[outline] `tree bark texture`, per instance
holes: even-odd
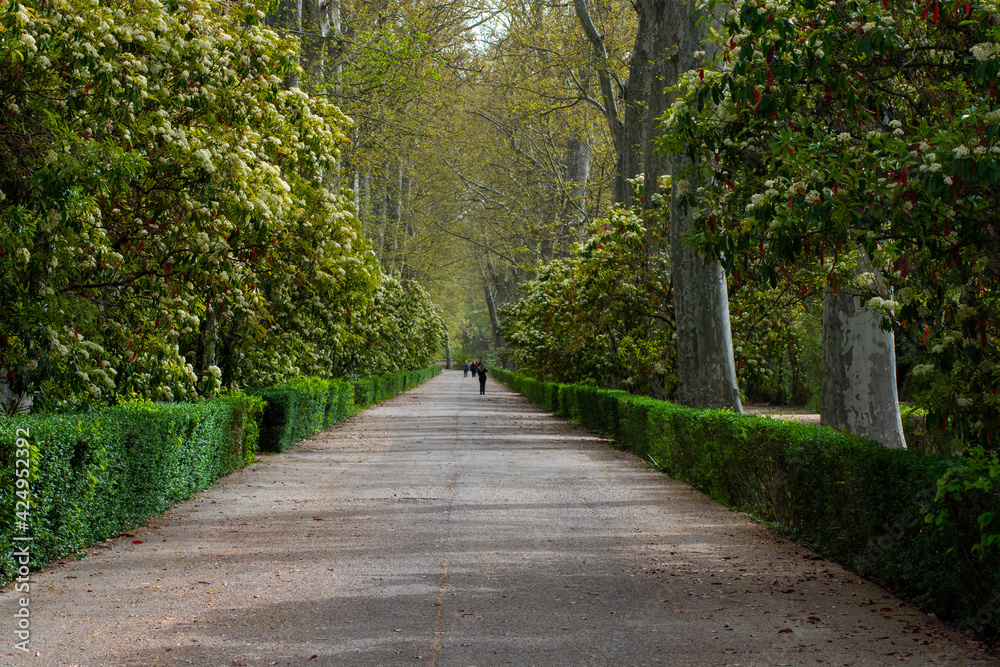
[[[741,414],[742,408],[735,370],[728,303],[727,285],[723,271],[717,262],[707,262],[695,256],[680,236],[686,230],[675,217],[671,224],[672,272],[677,341],[678,403],[701,408],[730,408]]]
[[[682,236],[696,226],[692,212],[679,202],[677,179],[673,179],[672,192],[668,193],[670,204],[670,247],[677,341],[678,400],[683,404],[701,408],[728,408],[742,412],[732,347],[727,285],[723,271],[717,262],[700,259]],[[648,210],[658,189],[660,175],[675,175],[691,164],[683,155],[661,155],[655,151],[653,141],[660,133],[660,119],[673,103],[673,96],[665,90],[675,85],[682,74],[702,63],[695,53],[703,48],[702,41],[708,33],[707,24],[698,25],[699,13],[693,0],[638,0],[639,24],[633,60],[641,59],[646,70],[643,75],[646,92],[641,126],[644,182],[644,208]]]
[[[858,297],[845,293],[836,294],[828,288],[823,299],[823,342],[821,384],[821,424],[867,436],[891,448],[905,448],[897,391],[894,337],[892,331],[883,331],[880,326],[881,315],[861,307]]]

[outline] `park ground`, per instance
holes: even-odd
[[[491,380],[483,397],[474,378],[448,371],[416,389],[374,407],[281,454],[261,456],[258,461],[143,526],[33,574],[30,652],[15,650],[12,617],[18,594],[8,587],[0,591],[4,644],[0,646],[0,665],[107,667],[118,665],[283,666],[433,666],[830,665],[834,666],[999,664],[981,645],[873,584],[611,447],[610,443],[543,412]]]

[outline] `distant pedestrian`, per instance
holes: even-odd
[[[468,361],[465,361],[463,365],[463,377],[468,377],[468,375],[470,367]]]
[[[470,369],[473,377],[477,377],[477,363],[478,362],[474,361],[470,363]]]
[[[477,368],[479,380],[480,388],[480,394],[483,395],[485,394],[485,387],[487,376],[487,370],[484,364],[478,361],[478,368]]]

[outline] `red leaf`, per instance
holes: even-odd
[[[132,544],[141,544],[144,542],[141,540],[134,540],[133,539]]]
[[[933,21],[934,23],[938,23],[939,17],[939,5],[935,2],[933,9]]]
[[[788,628],[784,628],[784,629],[779,630],[779,634],[782,633],[791,633],[793,632],[792,629]]]

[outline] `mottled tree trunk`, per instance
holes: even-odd
[[[672,273],[677,342],[678,400],[681,404],[702,408],[729,408],[742,413],[742,408],[735,371],[728,303],[728,293],[724,274],[718,263],[697,257],[680,236],[691,226],[690,216],[681,213],[671,219]]]
[[[821,424],[867,436],[891,448],[905,448],[897,394],[893,331],[885,331],[880,328],[881,315],[861,307],[858,297],[845,293],[836,294],[828,288],[823,298],[823,349],[821,383]]]
[[[682,236],[696,226],[693,216],[680,200],[678,187],[696,188],[698,183],[680,183],[674,177],[671,192],[661,192],[670,202],[670,252],[677,341],[678,401],[694,407],[730,408],[742,412],[732,347],[727,285],[723,271],[717,262],[698,257]],[[699,13],[691,0],[638,0],[639,24],[633,61],[638,58],[645,64],[644,82],[648,87],[643,107],[642,134],[645,209],[649,209],[660,188],[660,176],[678,174],[691,164],[684,155],[661,155],[655,150],[654,141],[661,133],[659,121],[673,102],[673,95],[665,90],[676,84],[682,74],[703,62],[695,53],[706,48],[701,44],[708,33],[707,23],[698,24]]]
[[[593,151],[586,137],[575,136],[567,142],[566,175],[569,191],[564,209],[564,227],[569,228],[562,232],[563,237],[568,233],[574,233],[578,238],[588,221],[588,184]],[[565,247],[566,243],[559,243],[560,247]]]

